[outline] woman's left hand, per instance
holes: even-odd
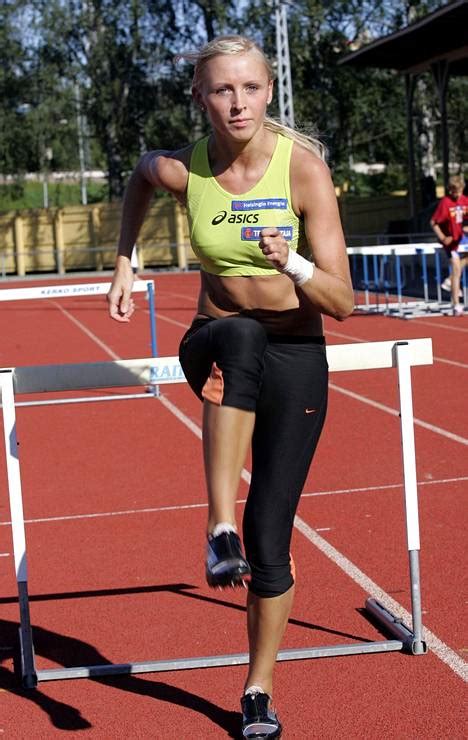
[[[262,228],[259,246],[265,257],[278,271],[282,271],[288,261],[289,251],[289,247],[287,242],[279,230],[276,227]]]

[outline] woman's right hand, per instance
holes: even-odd
[[[444,236],[442,242],[444,246],[449,246],[453,241],[453,237],[448,235],[446,236]]]
[[[110,317],[119,322],[129,322],[130,318],[134,312],[135,308],[134,302],[131,296],[134,279],[133,272],[130,259],[122,255],[118,255],[111,286],[107,296]]]

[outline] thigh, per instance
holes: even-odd
[[[189,385],[199,398],[202,400],[202,389],[210,373],[213,361],[209,326],[212,320],[208,319],[196,319],[181,340],[179,348],[179,357],[182,369]]]
[[[264,363],[264,355],[267,345],[267,335],[260,323],[253,319],[245,317],[234,316],[218,319],[196,321],[182,339],[179,351],[179,356],[182,368],[191,387],[201,399],[206,399],[220,405],[226,405],[251,411],[255,410],[262,382]]]

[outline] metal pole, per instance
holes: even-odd
[[[413,126],[413,104],[415,85],[415,77],[407,73],[405,77],[406,109],[407,125],[407,139],[408,155],[409,177],[409,190],[411,229],[414,230],[416,213],[417,212],[416,193],[415,160]]]
[[[18,448],[16,433],[16,420],[13,381],[13,370],[0,371],[0,395],[2,401],[4,436],[12,532],[14,559],[19,601],[20,621],[19,635],[21,651],[21,660],[23,684],[26,688],[34,688],[37,683],[29,609],[25,531]]]
[[[449,66],[447,60],[442,60],[432,64],[432,69],[438,92],[440,109],[441,121],[442,156],[443,170],[443,180],[445,189],[448,189],[449,171],[449,142],[447,116],[447,107],[446,102],[449,74]]]
[[[81,96],[79,84],[75,83],[75,96],[77,123],[78,145],[79,155],[80,177],[81,201],[83,205],[87,205],[87,194],[85,170],[86,170],[84,139],[84,120],[81,108]]]
[[[395,346],[398,375],[400,406],[401,439],[404,481],[407,540],[408,545],[412,611],[412,626],[414,638],[412,648],[413,654],[422,654],[426,652],[426,646],[422,638],[422,619],[419,556],[420,543],[418,505],[413,410],[411,380],[410,350],[407,342],[397,342]]]
[[[286,5],[276,0],[275,1],[276,31],[277,61],[278,69],[278,88],[280,119],[282,123],[294,129],[295,122],[294,117],[293,98],[288,37]]]
[[[158,357],[157,348],[156,328],[155,321],[155,312],[154,289],[152,281],[147,283],[150,321],[151,343],[151,357]],[[152,367],[150,375],[150,389],[154,396],[160,396],[160,391],[159,386],[155,384],[156,376],[156,369]]]

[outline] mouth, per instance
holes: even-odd
[[[244,118],[242,119],[231,119],[229,123],[234,126],[239,127],[245,127],[250,121],[250,119],[246,119]]]

